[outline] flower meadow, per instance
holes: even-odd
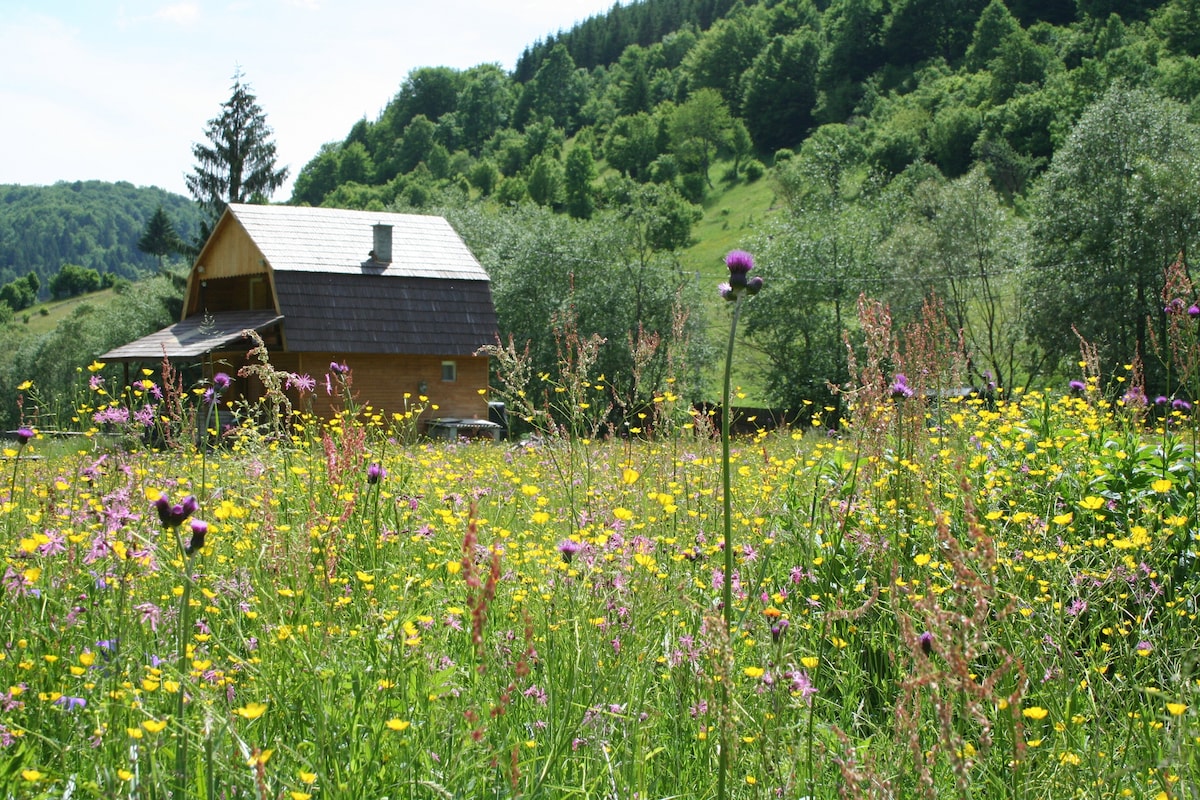
[[[31,424],[4,444],[0,642],[0,795],[15,798],[714,798],[720,762],[729,776],[726,795],[739,798],[940,797],[1200,798],[1197,648],[1197,419],[1187,405],[1107,398],[1093,375],[1077,389],[937,394],[912,356],[905,374],[861,367],[862,382],[834,431],[819,411],[803,429],[761,431],[729,440],[727,462],[714,420],[664,389],[627,437],[578,435],[607,395],[603,377],[578,382],[540,375],[536,392],[577,416],[569,437],[550,424],[524,442],[431,442],[413,436],[421,406],[390,417],[352,400],[329,422],[295,410],[286,430],[247,426],[208,430],[223,387],[216,378],[175,399],[207,435],[115,441],[90,422],[120,406],[131,420],[156,392],[150,377],[116,400],[95,379],[76,411],[85,435],[57,438]],[[348,389],[353,370],[340,364],[332,377]]]

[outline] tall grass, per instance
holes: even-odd
[[[632,438],[550,435],[522,444],[411,442],[414,414],[389,419],[364,405],[325,423],[297,410],[286,430],[245,426],[221,435],[219,448],[106,446],[99,435],[65,443],[40,437],[7,446],[0,538],[5,561],[0,610],[0,793],[5,797],[272,798],[715,797],[719,740],[729,742],[729,795],[737,798],[934,797],[1200,797],[1196,654],[1196,416],[1182,405],[1136,405],[1101,391],[1041,391],[985,398],[889,393],[899,366],[915,381],[923,363],[952,358],[917,335],[893,342],[877,319],[880,345],[872,363],[858,364],[853,423],[837,432],[786,430],[735,439],[730,446],[730,548],[724,549],[720,444],[705,422],[656,397],[663,414]],[[545,377],[542,396],[590,406],[587,382],[570,375]],[[200,508],[179,528],[165,527],[154,500],[196,496]],[[77,412],[86,422],[112,401],[93,392]],[[184,538],[194,519],[207,523],[201,547]],[[134,402],[148,402],[156,387],[141,384]],[[727,574],[731,604],[720,605]]]

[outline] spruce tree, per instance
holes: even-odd
[[[137,244],[139,250],[157,257],[160,271],[163,267],[163,260],[165,256],[183,251],[185,246],[163,208],[159,206],[157,210],[147,223],[146,227]]]
[[[273,192],[282,186],[288,176],[288,169],[276,167],[276,147],[272,139],[273,130],[267,125],[266,116],[239,70],[235,74],[231,97],[222,106],[222,113],[209,121],[206,133],[208,143],[193,144],[193,153],[197,162],[192,175],[186,177],[188,188],[208,218],[202,223],[201,238],[205,239],[228,203],[265,203]]]

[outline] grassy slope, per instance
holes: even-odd
[[[70,316],[76,308],[86,303],[103,306],[110,302],[113,296],[112,288],[63,300],[49,301],[37,304],[31,308],[17,315],[18,325],[29,335],[40,335],[54,330],[60,322]],[[23,316],[28,314],[28,323],[22,323]],[[42,314],[43,309],[47,312]]]
[[[709,384],[718,395],[720,390],[730,314],[726,303],[716,294],[716,286],[728,276],[723,262],[725,255],[732,249],[749,249],[761,223],[773,210],[775,195],[772,179],[767,175],[752,183],[739,182],[731,186],[716,180],[704,204],[704,215],[694,232],[697,241],[680,255],[685,268],[699,272],[701,284],[712,287],[706,309],[712,341],[719,344],[721,356],[709,376]],[[735,402],[744,405],[756,406],[765,405],[763,390],[766,359],[739,337],[735,357],[733,380],[734,386],[740,386],[745,397]],[[723,174],[730,164],[721,161],[711,169],[714,176]]]

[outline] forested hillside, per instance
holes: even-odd
[[[75,181],[43,186],[0,185],[0,286],[34,272],[45,296],[51,280],[66,263],[130,279],[158,270],[158,257],[138,250],[138,242],[158,208],[162,208],[183,241],[192,242],[198,229],[199,214],[192,200],[154,187],[136,187],[126,182]]]
[[[717,213],[729,189],[757,184],[769,207],[735,243],[755,250],[770,287],[747,310],[749,338],[768,363],[762,380],[769,401],[794,408],[806,401],[829,401],[828,386],[850,377],[842,330],[854,330],[860,294],[885,302],[895,330],[922,318],[964,344],[963,372],[947,380],[1017,387],[1078,374],[1079,333],[1095,348],[1092,370],[1111,374],[1127,365],[1148,392],[1197,394],[1166,369],[1167,355],[1154,350],[1167,325],[1166,268],[1178,261],[1184,277],[1200,226],[1200,164],[1196,98],[1200,91],[1200,3],[1195,0],[777,0],[649,0],[621,5],[527,47],[513,74],[487,64],[464,70],[430,66],[412,71],[377,119],[357,122],[342,141],[328,144],[299,172],[292,202],[336,206],[452,209],[474,204],[502,216],[530,204],[587,226],[632,225],[630,236],[652,229],[683,231],[683,236],[640,238],[641,250],[686,276],[718,269],[710,246],[688,239],[694,221]],[[577,265],[560,278],[569,284],[583,269],[623,269],[631,255],[573,252],[565,243],[554,257]],[[521,246],[504,240],[485,242],[500,298],[521,275],[504,257]],[[519,310],[499,309],[503,332],[529,334]],[[555,353],[549,321],[532,345],[544,363]],[[1190,305],[1191,289],[1176,281],[1169,289]]]

